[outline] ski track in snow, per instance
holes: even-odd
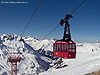
[[[39,40],[34,37],[26,36],[27,37],[22,37],[23,40],[22,41],[18,41],[20,40],[20,36],[14,35],[8,35],[4,34],[0,36],[0,75],[10,75],[11,71],[10,72],[11,67],[11,63],[7,63],[7,59],[8,57],[6,53],[9,52],[20,52],[22,53],[21,58],[22,56],[22,59],[20,63],[18,63],[18,75],[22,75],[22,74],[26,75],[37,74],[39,73],[39,75],[82,75],[93,72],[93,71],[100,70],[100,43],[77,43],[77,52],[76,59],[63,59],[63,62],[67,64],[68,66],[63,68],[57,69],[53,67],[49,67],[52,66],[50,65],[55,63],[59,60],[52,58],[52,53],[54,40],[53,39],[49,40],[45,39],[46,40]]]

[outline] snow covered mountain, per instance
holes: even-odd
[[[58,61],[54,61],[58,59],[57,58],[53,58],[52,56],[52,52],[47,50],[48,51],[44,51],[48,48],[51,48],[52,44],[55,41],[51,40],[50,41],[48,40],[38,40],[33,37],[28,36],[26,37],[22,37],[22,40],[20,36],[14,35],[8,35],[4,34],[0,36],[0,75],[10,75],[11,71],[10,72],[11,67],[11,63],[7,63],[7,53],[11,52],[15,52],[22,53],[22,60],[18,66],[18,75],[26,74],[30,75],[28,74],[37,74],[41,72],[46,71],[52,66],[54,65],[50,65],[55,63]],[[35,50],[34,48],[35,46]]]
[[[18,75],[29,75],[33,74],[33,75],[37,74],[42,75],[62,75],[60,74],[67,75],[81,75],[85,74],[98,70],[100,70],[100,43],[92,43],[94,44],[88,43],[77,43],[77,54],[76,59],[66,59],[60,60],[62,59],[54,58],[52,57],[53,43],[55,42],[54,39],[48,40],[47,39],[43,40],[39,40],[34,37],[26,36],[21,38],[20,36],[14,35],[8,35],[4,34],[0,36],[0,75],[10,75],[11,71],[10,72],[11,67],[11,63],[7,63],[7,57],[8,59],[7,52],[20,52],[22,53],[21,58],[22,56],[22,59],[20,63],[18,63]],[[65,65],[67,67],[57,69],[57,67],[58,67],[60,66],[58,65],[63,66]],[[58,62],[61,61],[62,61],[63,64],[62,64],[57,65],[57,61]]]

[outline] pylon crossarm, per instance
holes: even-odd
[[[21,55],[20,57],[21,53],[16,53],[12,52],[14,53],[7,53],[8,57],[9,56],[7,60],[7,62],[11,62],[11,75],[17,75],[17,62],[20,62],[22,59]]]

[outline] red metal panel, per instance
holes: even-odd
[[[70,52],[72,53],[68,53],[68,59],[72,58],[76,58],[76,53],[74,52]]]
[[[66,59],[68,58],[68,52],[64,52],[64,54],[63,58]]]
[[[63,58],[63,52],[60,52],[60,57]]]
[[[53,47],[53,56],[56,57],[60,57],[66,59],[76,58],[76,43],[71,41],[67,41],[69,42],[56,42],[53,44],[57,44],[56,50],[57,49],[55,52]],[[59,43],[60,45],[60,50],[59,47]],[[65,47],[65,45],[66,45],[66,46]]]
[[[76,58],[76,43],[74,42],[68,42],[69,47],[68,45],[69,48],[68,49],[68,59]]]
[[[54,51],[53,54],[54,57],[58,57],[58,52],[56,51]]]

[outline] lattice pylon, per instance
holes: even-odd
[[[11,65],[11,75],[17,75],[17,62],[12,62]]]
[[[21,58],[20,54],[22,53],[7,53],[9,57],[8,56],[7,62],[11,62],[11,75],[17,75],[17,62],[20,62],[22,58]]]

